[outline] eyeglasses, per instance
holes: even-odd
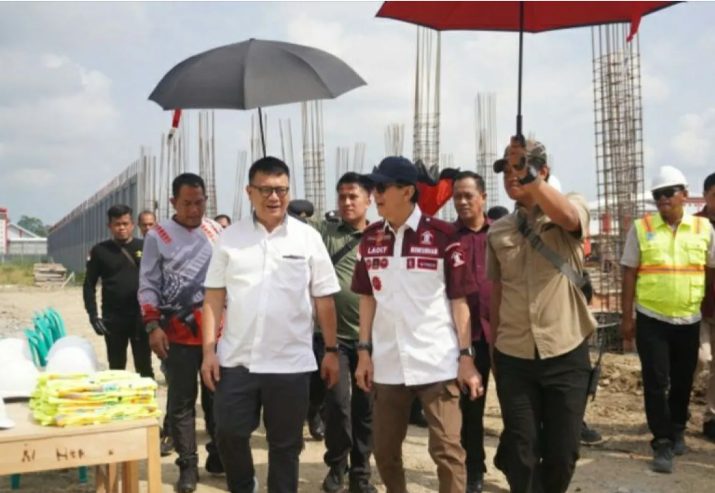
[[[391,187],[404,188],[406,185],[401,184],[397,183],[376,183],[375,186],[375,191],[381,194],[385,193],[387,189]]]
[[[659,189],[652,192],[653,199],[657,202],[661,197],[671,198],[678,192],[682,191],[684,189],[681,187],[669,187],[667,188]]]
[[[274,192],[278,198],[282,198],[286,196],[289,191],[289,187],[277,187],[261,186],[250,185],[252,188],[256,189],[263,198],[269,198]]]

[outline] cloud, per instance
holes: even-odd
[[[65,55],[6,49],[0,52],[0,65],[12,67],[0,81],[0,134],[1,138],[0,167],[9,170],[0,184],[0,195],[5,203],[24,203],[27,210],[20,211],[45,218],[52,213],[55,220],[61,217],[62,209],[68,209],[85,198],[81,193],[89,195],[97,184],[96,174],[107,169],[123,133],[119,127],[119,111],[112,99],[112,82],[108,76],[97,70],[83,66]],[[52,190],[52,201],[73,197],[69,203],[60,202],[61,209],[48,208],[47,188]]]
[[[681,116],[678,120],[677,132],[671,141],[671,147],[678,157],[680,161],[688,163],[688,167],[706,167],[711,166],[710,156],[712,156],[713,148],[712,142],[715,141],[715,107],[711,107],[700,113],[691,113]]]
[[[7,178],[14,186],[29,188],[30,187],[39,187],[46,188],[56,178],[56,174],[51,170],[40,168],[24,168],[22,169],[16,169],[10,172]]]

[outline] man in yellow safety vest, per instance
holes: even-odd
[[[712,289],[713,271],[715,264],[715,245],[713,228],[708,220],[685,213],[683,206],[688,195],[686,179],[682,172],[671,166],[662,166],[653,180],[651,190],[659,214],[647,215],[635,221],[628,234],[621,261],[623,268],[622,295],[623,320],[621,330],[624,341],[636,340],[637,349],[641,363],[646,417],[653,436],[653,471],[665,473],[672,473],[673,455],[681,455],[686,452],[684,433],[688,416],[688,408],[699,347],[700,304],[707,289]],[[634,298],[636,302],[635,326],[632,318]]]

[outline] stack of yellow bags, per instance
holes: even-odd
[[[118,421],[154,417],[158,417],[160,413],[156,400],[157,383],[152,379],[141,377],[137,374],[128,371],[111,370],[88,374],[40,374],[37,386],[30,401],[34,419],[44,426],[70,426],[100,424]]]

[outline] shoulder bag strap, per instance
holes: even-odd
[[[558,270],[580,289],[585,285],[587,281],[585,276],[579,273],[559,255],[544,243],[540,236],[535,233],[532,228],[528,226],[526,218],[522,214],[518,214],[517,218],[519,232],[528,240],[532,247],[536,250],[543,256]]]
[[[361,237],[354,237],[344,245],[341,249],[334,253],[331,257],[331,261],[334,266],[338,264],[345,256],[348,253],[356,247],[360,241]]]

